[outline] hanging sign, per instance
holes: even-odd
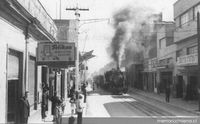
[[[69,65],[74,65],[75,59],[75,43],[61,42],[53,42],[55,43],[49,42],[40,42],[42,43],[38,43],[37,52],[37,63],[43,65],[50,65],[56,67],[64,66]]]

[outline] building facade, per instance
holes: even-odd
[[[174,43],[174,34],[175,26],[174,22],[162,22],[161,21],[162,25],[158,31],[157,40],[157,77],[157,83],[156,90],[154,90],[158,93],[164,93],[165,91],[166,84],[168,83],[172,86],[174,85],[174,81],[175,73],[174,69],[176,60],[175,55],[176,57],[176,46]]]
[[[192,100],[197,99],[197,88],[199,79],[198,78],[198,56],[197,35],[197,14],[200,10],[200,0],[194,0],[190,2],[186,0],[178,0],[174,5],[174,18],[176,26],[176,29],[174,33],[174,42],[175,42],[177,46],[176,57],[176,72],[177,80],[176,78],[177,84],[177,97],[181,97],[186,99],[188,100]]]
[[[46,72],[47,67],[37,66],[36,59],[36,48],[38,42],[47,41],[56,41],[56,33],[57,29],[53,21],[44,9],[39,1],[26,0],[12,0],[14,1],[6,0],[0,0],[0,28],[1,26],[0,39],[1,43],[0,46],[1,50],[0,54],[1,60],[0,65],[1,71],[0,78],[1,82],[0,87],[0,97],[2,98],[0,102],[1,106],[0,107],[0,123],[21,123],[21,109],[19,108],[20,100],[24,95],[25,91],[29,92],[28,100],[29,100],[31,108],[31,114],[34,109],[38,109],[38,105],[41,100],[42,91],[41,87],[43,81],[48,82],[48,76]]]

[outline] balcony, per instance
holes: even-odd
[[[185,40],[183,39],[187,39],[193,37],[197,34],[197,29],[196,31],[197,24],[196,20],[191,20],[193,21],[190,21],[184,24],[180,27],[177,27],[174,33],[174,41],[175,43]]]
[[[198,63],[198,54],[196,53],[194,54],[193,54],[182,56],[177,58],[177,65],[180,66],[184,66],[197,65]]]

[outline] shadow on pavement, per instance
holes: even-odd
[[[89,90],[88,95],[110,95],[112,94],[108,92],[101,89],[96,89],[92,91],[90,91]]]

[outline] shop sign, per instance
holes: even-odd
[[[53,42],[55,43],[49,42],[40,42],[42,43],[38,43],[37,52],[37,62],[43,62],[47,64],[49,63],[47,62],[64,62],[75,61],[75,43],[59,42]]]
[[[177,58],[177,64],[178,66],[187,65],[197,65],[198,63],[198,54],[196,53],[194,54],[182,56]]]
[[[153,58],[153,59],[146,60],[144,63],[145,70],[148,71],[155,71],[157,66],[157,58]]]

